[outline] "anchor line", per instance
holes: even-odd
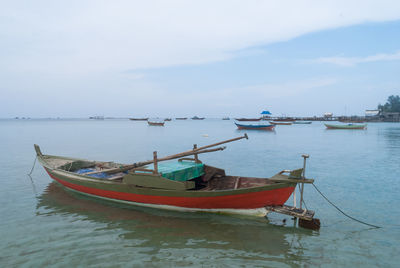
[[[375,225],[367,223],[363,221],[357,219],[347,214],[338,207],[333,203],[318,189],[314,183],[311,184],[314,186],[314,187],[323,198],[340,212],[345,216],[349,218],[362,224],[376,228],[382,228],[382,227]]]
[[[31,175],[34,169],[36,163],[37,157],[36,155],[31,171],[27,174],[30,175]]]

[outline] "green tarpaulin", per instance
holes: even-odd
[[[176,162],[166,162],[158,163],[158,171],[162,177],[172,180],[179,181],[186,181],[204,175],[204,164],[186,161],[178,161]],[[144,168],[153,169],[153,165],[149,165]],[[136,173],[147,173],[149,172],[143,171],[136,171]]]
[[[186,181],[204,175],[204,164],[192,162],[186,162],[184,161],[180,162],[176,162],[166,162],[158,164],[158,172],[161,173],[162,177],[177,181]]]

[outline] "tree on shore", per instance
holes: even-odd
[[[387,102],[383,105],[379,104],[377,109],[383,112],[400,112],[400,96],[398,95],[392,95],[388,97]]]

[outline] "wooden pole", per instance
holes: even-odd
[[[199,162],[198,155],[196,152],[194,155],[195,162],[198,163]],[[197,149],[197,144],[194,144],[193,147],[193,151],[196,151]]]
[[[303,166],[302,179],[305,179],[305,173],[306,163],[306,159],[309,158],[309,155],[305,154],[301,156],[304,158]],[[301,183],[300,192],[301,190],[300,195],[300,209],[302,209],[303,198],[304,184],[305,183]]]
[[[123,172],[131,169],[147,165],[154,163],[154,160],[148,160],[148,161],[133,163],[135,164],[128,165],[121,167],[108,169],[99,171],[95,171],[82,174],[83,175],[88,175],[95,174],[103,172],[112,174],[113,173]],[[209,153],[210,152],[221,151],[225,149],[227,147],[220,147],[212,149],[204,150],[199,151],[199,150],[194,151],[190,151],[165,157],[163,158],[159,158],[158,157],[157,162],[165,161],[183,157],[195,154]]]
[[[221,147],[214,149],[205,150],[205,149],[226,143],[232,142],[238,140],[245,138],[248,139],[248,137],[246,133],[243,136],[235,138],[208,145],[198,148],[193,148],[193,150],[191,150],[180,153],[173,155],[168,156],[163,158],[157,159],[157,162],[163,161],[170,160],[183,157],[190,155],[197,155],[203,153],[213,152],[221,150],[223,150],[227,147]],[[119,168],[113,168],[106,170],[89,172],[81,175],[88,175],[95,174],[103,172],[110,173],[116,173],[126,171],[135,168],[147,165],[153,163],[154,163],[154,159],[148,161],[136,163]]]
[[[157,151],[154,151],[153,154],[154,170],[153,171],[154,174],[158,174],[158,170],[157,155]]]
[[[212,147],[226,143],[227,143],[238,140],[245,138],[248,139],[248,137],[246,133],[244,135],[240,137],[234,138],[227,140],[216,143],[209,145],[198,148],[197,149],[197,150],[201,150]]]

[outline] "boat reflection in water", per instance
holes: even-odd
[[[129,239],[133,245],[139,240],[143,242],[139,245],[134,245],[142,248],[149,247],[172,251],[181,248],[207,248],[223,250],[227,254],[234,254],[231,250],[238,250],[243,254],[262,254],[264,259],[266,254],[276,257],[281,256],[286,264],[291,264],[308,259],[308,257],[303,257],[303,249],[299,240],[319,234],[309,230],[294,228],[282,228],[282,219],[270,219],[240,216],[231,216],[209,213],[185,213],[124,205],[102,200],[94,200],[63,188],[57,182],[51,182],[38,198],[37,215],[46,217],[57,216],[57,221],[62,225],[70,226],[78,221],[98,223],[104,227],[95,229],[111,231],[115,237],[115,232],[129,245]],[[96,235],[96,241],[102,236],[98,234],[92,234],[97,230],[87,230],[87,235]],[[121,243],[110,238],[110,243]],[[81,228],[87,228],[89,224],[85,223]],[[268,224],[275,222],[281,225]],[[292,224],[288,219],[287,223]]]

